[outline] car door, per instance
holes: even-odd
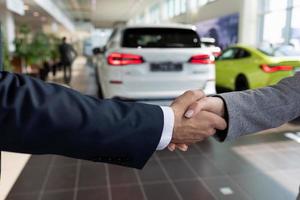
[[[250,88],[252,87],[253,83],[260,79],[261,78],[260,73],[261,75],[260,65],[261,59],[260,59],[252,54],[248,49],[238,47],[240,48],[236,48],[236,51],[235,58],[232,64],[231,69],[231,73],[233,77],[231,80],[233,88],[234,89],[236,89],[236,81],[237,83],[239,78],[243,77],[244,83]]]
[[[228,48],[217,58],[216,65],[216,83],[218,87],[233,89],[232,86],[232,80],[234,77],[234,75],[232,73],[232,68],[237,52],[238,49],[236,48]]]

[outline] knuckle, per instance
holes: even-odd
[[[181,103],[182,99],[181,95],[180,97],[178,97],[174,100],[173,101],[171,105],[176,105]]]
[[[218,116],[214,115],[213,117],[212,115],[212,123],[214,127],[220,124],[220,121]]]
[[[209,121],[212,127],[213,126],[216,124],[216,117],[212,114],[208,112],[206,112],[206,116]]]
[[[199,106],[197,107],[201,106],[202,102],[198,101],[194,103],[197,105],[195,106]]]
[[[198,98],[203,97],[206,95],[202,92],[204,91],[199,90],[195,90],[194,93],[194,95],[198,97]]]
[[[206,96],[204,92],[202,90],[198,90],[199,94],[199,95],[204,96]]]
[[[185,92],[184,93],[182,96],[188,96],[188,97],[193,99],[196,100],[201,99],[199,98],[205,97],[205,95],[202,91],[198,90],[189,90]]]
[[[208,137],[214,135],[216,131],[214,128],[211,128],[207,130],[205,136]]]
[[[190,90],[189,90],[185,92],[185,95],[192,96],[194,95],[194,91]]]
[[[191,106],[193,108],[199,108],[201,105],[201,103],[197,101],[198,102],[194,102]]]
[[[219,125],[219,121],[215,118],[213,118],[212,123],[212,125],[214,128]]]
[[[173,104],[174,104],[178,103],[179,99],[180,98],[176,98],[173,102]]]

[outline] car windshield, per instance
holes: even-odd
[[[295,49],[293,46],[289,45],[285,45],[277,47],[267,46],[258,48],[258,50],[265,54],[266,55],[274,57],[291,57],[300,56],[300,50]]]
[[[130,48],[198,48],[201,46],[199,37],[195,31],[187,29],[169,28],[129,28],[124,31],[122,46]]]

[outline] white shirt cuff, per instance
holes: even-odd
[[[161,108],[163,112],[164,120],[164,124],[161,138],[159,143],[157,147],[157,150],[162,150],[166,148],[170,143],[172,138],[174,125],[175,119],[174,113],[172,109],[173,108],[167,107],[161,107]]]

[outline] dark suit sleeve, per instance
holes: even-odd
[[[163,125],[163,114],[160,107],[152,105],[133,103],[128,103],[112,100],[100,100],[87,96],[82,95],[76,91],[54,84],[48,84],[38,80],[25,76],[2,72],[0,72],[0,150],[36,154],[52,154],[63,155],[76,158],[116,164],[138,168],[142,168],[155,150],[159,142],[162,133]]]

